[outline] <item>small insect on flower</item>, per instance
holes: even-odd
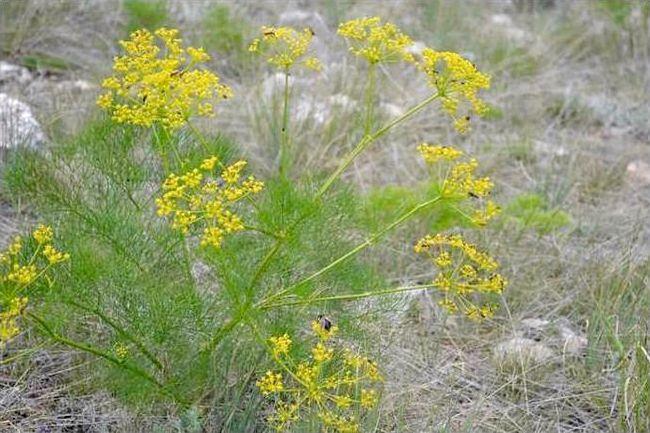
[[[249,47],[249,52],[260,54],[264,56],[268,63],[283,71],[287,72],[295,66],[304,66],[305,68],[319,71],[322,67],[320,61],[314,56],[309,53],[310,44],[315,33],[311,28],[306,28],[300,31],[290,27],[269,27],[265,26],[261,29],[262,37],[257,39],[253,40]]]
[[[454,126],[460,134],[466,133],[470,126],[470,115],[460,113],[461,105],[465,103],[469,106],[468,111],[472,111],[481,116],[487,113],[488,107],[478,96],[479,90],[490,88],[490,77],[477,69],[475,65],[458,54],[453,52],[441,52],[426,47],[422,53],[422,59],[419,64],[419,68],[427,75],[430,86],[436,89],[441,101],[442,108],[453,120]]]
[[[319,321],[322,328],[323,329],[326,331],[330,331],[332,324],[331,320],[322,314],[318,316],[318,321]]]

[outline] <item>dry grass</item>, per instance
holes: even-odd
[[[363,76],[350,73],[353,62],[334,33],[336,20],[375,13],[391,19],[427,45],[463,52],[494,77],[488,99],[497,109],[491,119],[476,122],[471,136],[460,139],[430,110],[376,145],[346,175],[365,190],[392,183],[416,184],[424,172],[413,156],[413,149],[421,140],[457,144],[478,156],[498,186],[496,198],[503,204],[524,193],[534,193],[571,215],[571,225],[544,235],[503,224],[482,234],[494,253],[501,258],[511,282],[498,318],[479,326],[440,316],[433,299],[425,294],[403,301],[404,309],[379,326],[384,347],[383,358],[388,377],[381,431],[502,432],[642,432],[647,430],[650,393],[641,347],[647,350],[650,309],[650,183],[625,171],[630,161],[650,161],[650,109],[646,96],[650,90],[647,8],[632,1],[632,15],[622,24],[604,2],[558,2],[553,8],[514,6],[510,2],[384,1],[379,12],[374,2],[341,2],[321,0],[307,3],[245,3],[230,6],[254,28],[299,10],[312,12],[302,23],[317,26],[320,54],[329,66],[320,77],[295,76],[294,98],[301,120],[292,124],[295,143],[302,149],[298,166],[307,170],[332,166],[335,156],[348,149],[358,124],[340,94],[354,101],[360,100]],[[143,428],[106,396],[88,393],[93,389],[74,373],[78,363],[68,354],[39,350],[31,362],[12,367],[0,364],[0,419],[0,431],[135,431]],[[21,30],[20,49],[56,55],[75,65],[72,75],[93,78],[106,69],[115,48],[111,41],[118,35],[119,11],[96,17],[91,5],[72,2],[84,17],[73,22],[39,19],[36,32]],[[274,91],[272,77],[252,65],[245,75],[228,78],[238,96],[214,123],[203,125],[236,137],[259,167],[272,166]],[[392,110],[402,110],[426,90],[415,74],[386,69],[380,98],[387,118]],[[386,249],[386,263],[394,265],[394,278],[400,281],[419,270],[410,268],[410,242],[405,242]],[[194,29],[193,22],[210,3],[176,0],[169,7],[181,28]],[[57,102],[52,95],[38,113],[45,124],[51,124]],[[91,98],[69,101],[65,111],[85,112]],[[40,98],[20,87],[13,91],[37,102]],[[41,5],[47,13],[62,15],[60,8]],[[34,14],[19,16],[33,24]]]

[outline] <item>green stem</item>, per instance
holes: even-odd
[[[282,120],[281,139],[279,153],[279,171],[281,175],[285,175],[291,168],[291,153],[289,147],[289,102],[290,102],[289,95],[289,72],[287,69],[285,72],[284,94],[283,107],[283,115]]]
[[[424,285],[405,286],[389,289],[374,291],[368,291],[360,293],[339,295],[306,299],[283,303],[270,304],[261,306],[262,309],[268,309],[284,307],[310,304],[318,302],[356,300],[371,297],[394,294],[426,289],[436,287],[434,284],[428,284]]]
[[[190,121],[188,121],[187,124],[193,134],[199,141],[203,148],[206,153],[207,156],[209,156],[211,152],[210,152],[208,144],[206,139]],[[219,164],[222,165],[221,161],[219,161]]]
[[[360,154],[373,142],[384,135],[391,129],[416,113],[438,97],[438,94],[434,94],[411,108],[402,115],[394,119],[372,134],[368,134],[363,137],[352,151],[351,151],[344,157],[342,162],[332,175],[326,181],[317,193],[316,198],[321,198],[336,180],[355,159]]]
[[[438,196],[432,199],[414,206],[413,208],[379,231],[375,233],[366,240],[324,267],[288,288],[284,289],[264,300],[259,305],[265,305],[272,299],[276,299],[286,293],[290,292],[324,274],[341,263],[352,257],[373,244],[388,232],[395,228],[408,219],[413,215],[421,210],[438,202],[442,197]]]
[[[372,129],[374,96],[376,84],[376,64],[370,64],[368,70],[368,80],[366,88],[366,114],[364,126],[364,137],[370,134]]]
[[[263,274],[265,272],[274,256],[276,255],[280,248],[282,244],[283,239],[277,239],[274,244],[273,248],[267,253],[250,282],[248,288],[249,291],[255,286]]]
[[[152,129],[154,135],[156,147],[160,154],[164,173],[168,173],[170,168],[169,159],[168,161],[167,143],[162,140],[159,134],[158,127],[157,125],[154,125]]]

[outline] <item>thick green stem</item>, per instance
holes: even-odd
[[[366,135],[362,138],[352,151],[343,158],[342,162],[335,171],[326,181],[317,193],[316,198],[322,197],[325,193],[355,159],[360,154],[373,142],[385,134],[395,126],[412,116],[438,97],[438,94],[434,94],[408,110],[402,115],[394,119],[372,134]]]
[[[261,306],[262,309],[268,309],[301,305],[307,305],[319,302],[356,300],[371,297],[395,294],[426,289],[436,287],[434,284],[427,284],[425,285],[405,286],[389,289],[373,291],[368,291],[359,293],[311,298],[282,303],[282,302]]]
[[[425,208],[432,205],[441,200],[442,196],[438,196],[430,200],[418,204],[391,223],[379,231],[375,233],[366,240],[330,263],[297,283],[288,288],[281,290],[275,294],[264,300],[259,305],[266,305],[270,300],[275,299],[311,281],[324,274],[341,263],[354,256],[376,242],[383,236],[407,220],[416,213]]]
[[[289,137],[289,104],[290,100],[289,95],[289,73],[287,69],[285,72],[284,92],[282,126],[281,127],[281,137],[279,152],[279,171],[281,175],[286,175],[290,169],[292,164],[292,158]]]

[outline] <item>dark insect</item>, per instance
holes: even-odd
[[[273,30],[266,30],[268,31],[264,31],[263,34],[265,36],[271,37],[275,37],[276,35],[275,31]]]
[[[318,317],[318,321],[320,325],[322,328],[323,329],[329,332],[332,326],[332,323],[327,317],[323,315],[319,315]]]
[[[310,32],[313,37],[316,34],[312,27],[308,27],[308,29]]]
[[[181,76],[183,75],[185,71],[180,70],[176,70],[171,73],[170,72],[170,77]]]
[[[468,196],[472,197],[473,198],[477,199],[480,197],[474,193],[470,191],[469,193],[468,191]]]

